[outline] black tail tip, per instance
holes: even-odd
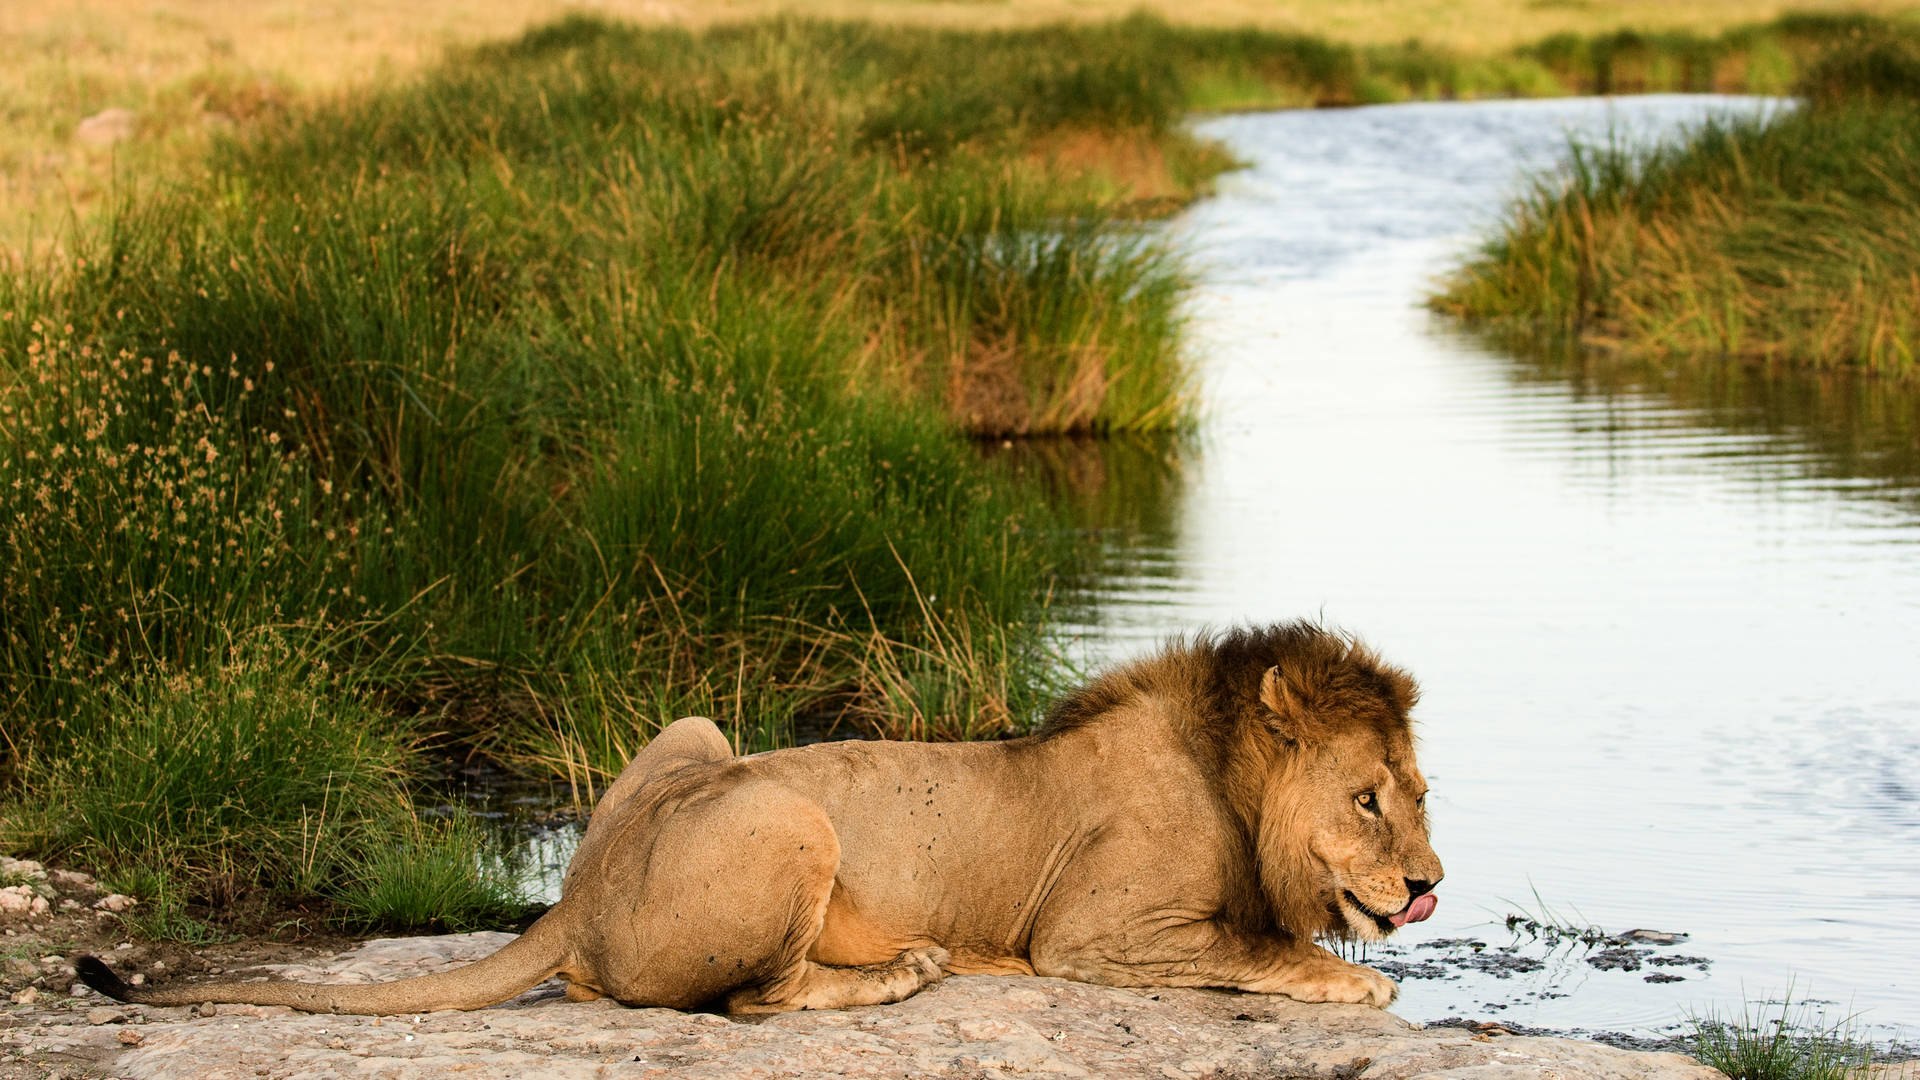
[[[83,982],[94,990],[117,1001],[126,1002],[131,1000],[132,989],[110,968],[103,961],[92,955],[81,955],[74,960],[75,973]]]

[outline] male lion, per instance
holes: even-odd
[[[1316,935],[1374,940],[1431,914],[1443,868],[1431,848],[1408,716],[1416,685],[1355,642],[1297,622],[1185,641],[1108,673],[1057,705],[1038,735],[997,743],[834,742],[738,758],[708,719],[676,721],[635,757],[597,805],[554,908],[499,953],[457,970],[369,986],[220,982],[155,989],[129,987],[92,956],[76,964],[86,983],[117,1000],[164,1005],[218,1002],[288,1005],[305,1011],[388,1014],[488,1007],[559,974],[576,1000],[607,996],[629,1005],[686,1008],[719,1001],[736,1014],[899,1002],[948,972],[1038,974],[1113,985],[1225,987],[1319,1001],[1389,1004],[1396,984],[1313,943]]]

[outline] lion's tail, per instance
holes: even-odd
[[[204,1002],[287,1006],[308,1012],[378,1015],[476,1009],[506,1001],[561,972],[568,964],[569,947],[562,920],[553,917],[558,908],[539,919],[528,931],[488,957],[454,970],[371,985],[319,985],[280,980],[253,982],[212,982],[152,988],[130,986],[95,956],[79,956],[75,962],[76,973],[89,987],[118,1001],[147,1005],[190,1005]]]

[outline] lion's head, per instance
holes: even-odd
[[[1436,902],[1428,895],[1444,873],[1429,841],[1425,780],[1417,764],[1408,713],[1419,694],[1411,677],[1349,639],[1302,623],[1234,634],[1216,644],[1226,668],[1240,668],[1234,703],[1241,713],[1241,729],[1263,745],[1257,776],[1242,783],[1254,802],[1263,897],[1281,926],[1296,934],[1379,940],[1408,922],[1427,918]]]

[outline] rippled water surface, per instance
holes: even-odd
[[[1432,781],[1437,847],[1449,867],[1439,911],[1385,958],[1409,971],[1399,1012],[1417,1019],[1463,1016],[1568,1029],[1660,1033],[1685,1016],[1781,995],[1828,1000],[1883,1038],[1920,1036],[1920,398],[1895,386],[1731,370],[1678,370],[1522,358],[1482,343],[1420,307],[1433,278],[1473,249],[1527,173],[1563,155],[1569,136],[1661,138],[1710,113],[1778,107],[1735,98],[1670,98],[1430,105],[1235,116],[1200,125],[1249,164],[1175,225],[1199,283],[1190,308],[1206,418],[1197,445],[1159,454],[1112,447],[1098,464],[1102,535],[1115,557],[1080,645],[1092,659],[1129,655],[1173,630],[1308,615],[1356,631],[1422,680],[1422,761]],[[1503,917],[1521,912],[1615,932],[1641,927],[1689,934],[1626,971],[1587,945],[1515,939]]]

